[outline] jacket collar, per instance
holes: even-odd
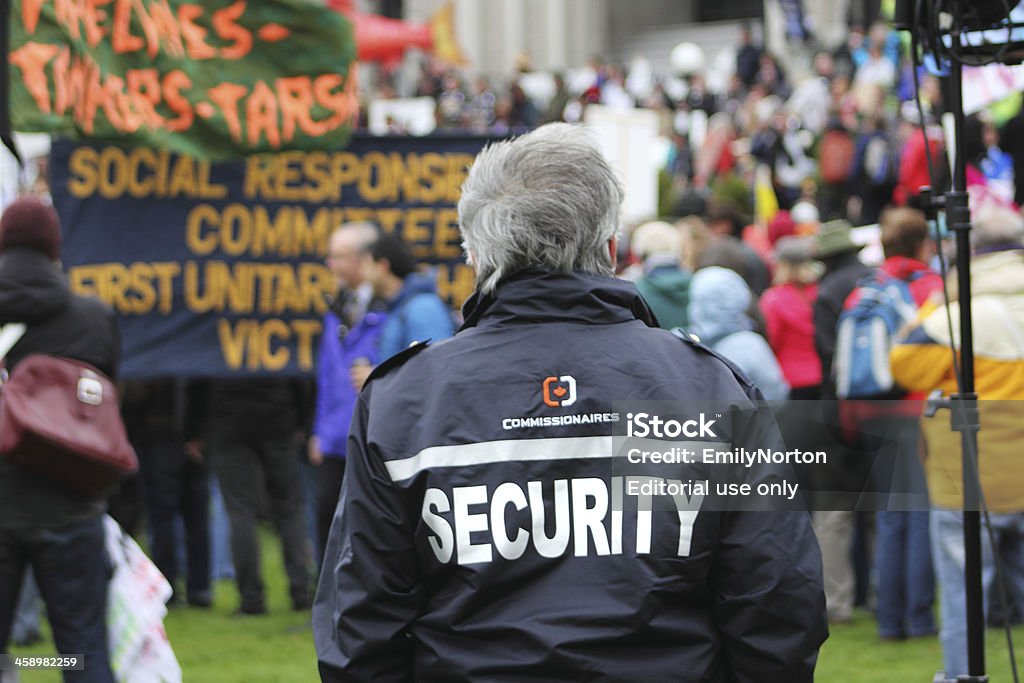
[[[580,272],[568,274],[529,268],[517,272],[501,282],[493,293],[482,295],[478,290],[463,305],[464,322],[462,329],[478,326],[488,327],[506,324],[569,322],[592,324],[611,324],[638,320],[651,327],[657,327],[656,318],[639,294],[633,284],[620,279]]]
[[[64,274],[56,268],[52,260],[41,252],[21,247],[6,249],[0,256],[0,324],[8,322],[35,322],[48,319],[67,306],[71,296]]]
[[[881,268],[885,273],[895,278],[906,280],[918,272],[931,272],[928,265],[918,260],[902,256],[893,256],[886,259],[882,265]]]

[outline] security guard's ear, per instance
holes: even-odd
[[[613,268],[616,268],[617,264],[618,236],[616,235],[609,239],[608,245],[610,254],[611,264]]]

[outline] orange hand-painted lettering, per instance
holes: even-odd
[[[246,115],[247,141],[250,146],[255,147],[260,143],[262,135],[266,135],[268,145],[274,149],[281,148],[281,136],[278,127],[278,104],[273,92],[267,84],[259,80],[255,85],[246,103]]]
[[[317,103],[335,113],[323,122],[328,130],[333,130],[342,125],[349,124],[355,121],[358,114],[358,84],[356,64],[352,63],[349,68],[349,72],[346,78],[336,74],[324,74],[316,78],[314,82],[314,90]],[[341,92],[334,91],[339,86],[343,88]]]
[[[73,38],[77,39],[81,38],[81,28],[80,24],[84,11],[82,4],[83,0],[55,0],[54,6],[56,19],[58,23],[66,27],[67,31]]]
[[[161,102],[161,87],[158,70],[154,69],[131,69],[126,72],[126,84],[129,96],[133,103],[135,109],[143,118],[147,126],[152,129],[161,128],[165,120],[156,110],[156,106]]]
[[[112,45],[115,52],[119,54],[141,51],[145,46],[147,42],[142,38],[131,33],[132,6],[135,0],[116,0],[114,10],[114,17],[112,33]]]
[[[87,42],[90,47],[96,47],[106,36],[109,30],[106,25],[107,17],[107,12],[100,8],[109,4],[113,0],[84,0],[84,6],[82,14],[82,19],[85,30],[85,37]]]
[[[225,82],[209,89],[208,96],[220,109],[226,121],[231,138],[238,143],[242,140],[242,134],[238,103],[247,93],[247,88],[242,85]]]
[[[49,115],[51,111],[48,82],[45,70],[46,65],[56,56],[59,50],[59,46],[33,42],[28,42],[20,48],[10,53],[9,58],[10,63],[21,69],[24,84],[40,111]]]
[[[203,6],[192,4],[183,4],[178,7],[177,15],[180,26],[181,33],[185,41],[188,57],[195,60],[214,59],[217,55],[216,49],[208,44],[205,39],[207,33],[206,29],[196,24],[195,20],[202,16],[204,10]]]
[[[179,116],[167,122],[166,129],[172,132],[178,132],[187,130],[192,126],[194,119],[194,113],[191,105],[187,98],[180,92],[193,86],[191,79],[182,70],[175,70],[165,75],[163,82],[163,97],[168,107]]]
[[[22,19],[26,33],[31,34],[35,33],[41,13],[42,8],[46,0],[22,0]]]
[[[55,0],[54,7],[57,22],[65,27],[69,34],[76,39],[81,38],[84,30],[84,37],[89,47],[96,47],[103,39],[107,35],[108,29],[106,25],[107,12],[100,8],[108,4],[112,0]]]
[[[91,59],[85,58],[84,71],[83,97],[76,102],[75,111],[75,118],[77,123],[86,134],[93,134],[96,114],[103,101],[104,95],[100,77],[99,69]]]
[[[305,135],[316,137],[323,135],[328,132],[327,126],[322,123],[314,121],[311,116],[311,111],[315,103],[311,79],[307,76],[276,79],[275,86],[281,109],[282,123],[282,138],[287,142],[294,139],[296,124]]]
[[[253,38],[249,30],[236,23],[245,11],[246,7],[246,0],[240,0],[227,7],[213,13],[212,24],[218,36],[224,40],[232,41],[232,45],[221,48],[220,53],[221,58],[231,60],[241,59],[251,52],[253,44]]]
[[[121,77],[108,73],[103,83],[101,98],[101,107],[108,120],[115,130],[119,132],[125,132],[128,127],[128,123],[125,118],[120,103],[124,96],[124,83]]]
[[[147,52],[151,57],[155,57],[162,45],[167,55],[174,57],[181,57],[185,55],[185,48],[182,37],[184,32],[174,13],[165,0],[152,0],[149,4],[149,20],[152,24],[157,39],[150,43]],[[140,20],[144,14],[140,12]]]

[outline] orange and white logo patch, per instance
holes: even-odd
[[[567,375],[558,377],[554,376],[550,376],[544,379],[542,395],[544,403],[548,406],[553,407],[567,407],[573,405],[577,398],[577,394],[576,381],[574,377]]]

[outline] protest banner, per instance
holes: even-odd
[[[299,375],[312,370],[327,296],[334,294],[334,282],[324,263],[328,235],[346,221],[368,220],[402,235],[418,259],[436,267],[440,295],[457,308],[474,289],[474,275],[463,259],[456,207],[465,172],[488,138],[463,137],[377,138],[355,136],[349,148],[339,152],[287,152],[249,157],[243,161],[215,163],[142,147],[131,149],[55,143],[51,155],[51,189],[64,233],[64,260],[72,290],[104,299],[117,311],[123,339],[124,377],[267,375]]]
[[[355,44],[349,19],[313,0],[215,0],[200,3],[181,0],[13,0],[9,16],[10,41],[8,58],[10,122],[14,130],[49,133],[127,145],[146,145],[203,158],[222,158],[289,149],[341,150],[358,110]]]

